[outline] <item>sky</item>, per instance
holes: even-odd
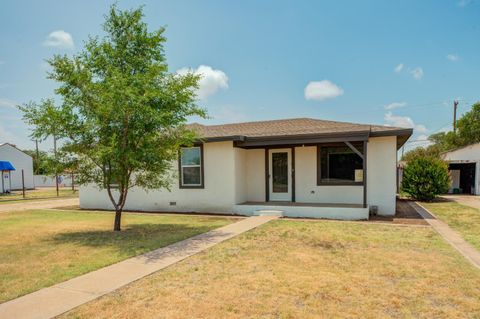
[[[406,149],[425,144],[429,134],[452,129],[453,100],[459,99],[459,115],[468,110],[472,104],[480,99],[480,0],[370,1],[287,1],[280,0],[204,1],[120,1],[116,2],[121,10],[144,6],[145,19],[151,30],[165,27],[167,40],[165,51],[170,73],[192,71],[202,75],[197,103],[208,110],[210,118],[200,123],[211,124],[303,117],[371,124],[389,125],[414,128],[414,134],[406,145]],[[29,128],[23,123],[16,105],[54,96],[55,82],[46,79],[48,64],[44,61],[56,54],[73,55],[81,51],[88,36],[102,36],[102,23],[112,1],[42,1],[0,0],[0,142],[10,142],[23,149],[33,149],[35,144],[29,137]],[[50,150],[52,143],[48,140],[40,143],[40,149]]]

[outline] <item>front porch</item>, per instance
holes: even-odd
[[[283,217],[316,218],[352,220],[367,220],[369,217],[369,206],[365,207],[361,204],[324,203],[277,202],[269,201],[271,202],[245,202],[240,204],[234,205],[233,210],[235,214],[250,216],[255,215],[268,215],[270,214],[279,215]]]
[[[234,143],[236,154],[236,170],[237,190],[236,203],[233,207],[233,213],[249,216],[263,214],[268,210],[277,215],[292,217],[323,218],[355,220],[369,219],[369,207],[367,199],[367,156],[368,134],[363,131],[352,136],[332,137],[317,137],[306,140],[270,140],[266,141],[258,140],[250,143],[240,142]]]

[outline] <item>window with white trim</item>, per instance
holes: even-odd
[[[186,188],[199,188],[203,187],[203,183],[202,150],[201,146],[194,146],[196,147],[181,148],[180,159],[180,166],[179,164],[180,172],[180,186]]]

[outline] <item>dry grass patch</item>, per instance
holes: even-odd
[[[446,243],[430,227],[403,227],[347,223],[287,221],[280,220],[262,226],[157,273],[143,279],[113,293],[78,308],[62,317],[67,318],[316,318],[349,317],[353,318],[444,317],[480,317],[480,272],[474,268]]]
[[[228,218],[192,216],[144,214],[125,214],[123,221],[123,232],[112,232],[113,215],[111,213],[75,212],[36,210],[38,211],[4,213],[0,213],[0,303],[39,289],[74,277],[136,255],[159,248],[227,224],[236,220]]]
[[[22,191],[14,191],[10,194],[0,194],[0,204],[9,204],[17,202],[21,202],[25,200],[33,200],[33,199],[37,200],[55,198],[64,198],[78,197],[79,195],[78,190],[74,191],[70,188],[59,188],[59,196],[57,197],[56,190],[55,188],[47,188],[40,188],[32,190],[26,190],[26,195],[24,199]]]
[[[439,202],[423,203],[421,204],[433,213],[440,219],[461,235],[464,239],[475,247],[480,251],[480,210],[472,207],[449,201],[437,201]]]

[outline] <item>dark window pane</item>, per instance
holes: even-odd
[[[182,165],[200,165],[200,148],[198,147],[194,147],[190,148],[184,148],[182,149],[181,162]]]
[[[281,153],[272,153],[272,188],[273,192],[284,193],[288,192],[288,153],[283,152]]]
[[[322,181],[327,182],[361,182],[363,174],[362,170],[363,168],[363,160],[348,147],[322,147],[320,151],[321,156],[320,160],[321,174]],[[361,149],[358,145],[356,149]]]
[[[201,171],[200,167],[183,167],[182,169],[182,173],[183,185],[200,185],[201,183]]]

